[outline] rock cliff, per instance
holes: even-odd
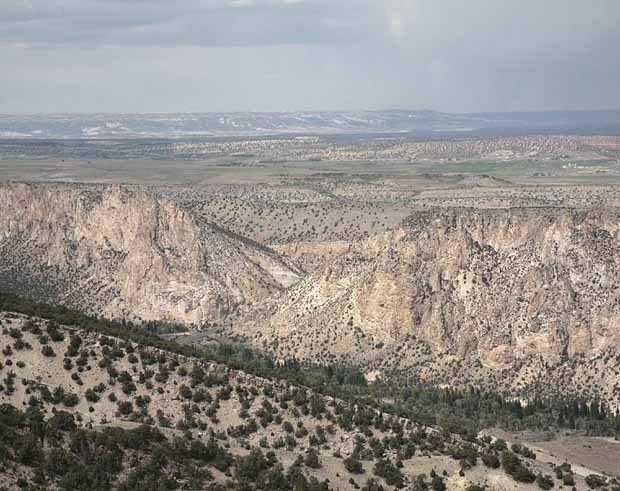
[[[158,199],[144,190],[120,187],[8,184],[0,187],[0,272],[0,288],[71,306],[106,317],[166,321],[198,324],[222,319],[240,304],[255,301],[299,280],[299,271],[274,252],[209,224],[200,224],[172,201]]]
[[[415,375],[432,378],[441,372],[448,383],[462,377],[473,381],[478,375],[493,378],[528,361],[530,368],[539,367],[539,376],[546,368],[571,360],[601,356],[620,347],[620,214],[601,210],[521,209],[517,210],[452,210],[415,213],[397,230],[368,239],[330,261],[295,286],[235,322],[236,329],[282,358],[293,356],[310,360],[360,362],[370,370],[415,370]],[[461,373],[448,372],[449,362],[459,362]],[[533,384],[534,374],[523,374],[524,383]],[[610,392],[617,392],[611,379]]]

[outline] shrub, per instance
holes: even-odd
[[[194,403],[208,402],[212,402],[212,398],[210,394],[206,390],[202,389],[197,389],[199,390],[194,391],[192,399]]]
[[[383,459],[379,459],[376,463],[373,470],[374,474],[384,479],[388,485],[399,487],[403,486],[403,477],[401,471],[395,466],[388,461]]]
[[[85,397],[88,402],[97,403],[100,399],[100,395],[92,389],[90,388],[85,391]]]
[[[188,400],[192,399],[192,395],[193,395],[192,391],[188,386],[183,384],[179,388],[179,393],[181,397]]]
[[[360,474],[364,472],[361,462],[356,459],[352,456],[351,456],[343,460],[344,468],[349,472],[353,474]]]
[[[575,484],[575,482],[572,474],[568,473],[564,473],[566,474],[563,474],[562,479],[563,484],[567,486],[574,486]]]
[[[318,454],[314,449],[311,449],[306,455],[304,459],[304,463],[307,467],[311,468],[316,469],[321,467],[321,465]]]
[[[594,474],[589,474],[585,479],[586,484],[591,488],[594,489],[600,488],[606,484],[606,480],[604,477]]]
[[[72,407],[76,406],[79,402],[79,398],[76,394],[72,393],[65,393],[62,399],[62,403],[67,407]]]
[[[382,485],[381,485],[374,479],[368,479],[366,483],[362,489],[362,491],[385,491]],[[359,487],[358,485],[356,489]]]
[[[296,439],[291,435],[287,435],[285,438],[285,440],[286,446],[288,450],[291,450],[295,448],[297,444]]]
[[[548,490],[553,488],[554,484],[554,482],[551,476],[539,474],[536,477],[536,483],[538,487],[544,490]]]
[[[515,480],[519,482],[531,483],[535,481],[535,475],[526,467],[523,464],[517,455],[509,451],[503,451],[502,456],[501,465],[505,472],[511,476]]]
[[[59,410],[61,411],[56,411],[54,415],[48,420],[48,427],[55,431],[63,431],[65,432],[74,430],[76,427],[74,415],[64,410]]]
[[[118,410],[121,415],[128,415],[132,413],[133,411],[133,404],[129,401],[122,401],[118,403]]]
[[[499,458],[497,454],[493,452],[486,452],[481,455],[481,458],[485,466],[491,468],[499,468],[500,466],[500,462]]]
[[[53,342],[60,342],[65,340],[64,336],[62,332],[60,332],[56,326],[52,324],[49,324],[47,328],[47,332],[50,338]]]
[[[10,328],[9,333],[10,336],[15,339],[20,339],[23,337],[23,333],[19,330],[15,328]]]
[[[453,458],[465,463],[469,466],[475,466],[477,462],[478,452],[476,448],[472,445],[467,443],[450,448],[450,454]]]
[[[443,478],[438,475],[436,475],[432,478],[431,485],[432,489],[436,491],[445,491],[446,489],[446,485]]]
[[[503,439],[499,438],[495,440],[491,446],[494,449],[501,452],[506,450],[508,449],[506,441]]]
[[[41,351],[44,356],[49,357],[55,357],[55,353],[52,347],[48,345],[44,345]]]
[[[522,455],[523,457],[531,459],[535,459],[536,458],[536,454],[534,452],[524,445],[518,444],[516,443],[511,446],[511,450],[516,454]]]
[[[535,476],[526,466],[520,465],[517,469],[512,476],[517,482],[531,483],[535,481]]]
[[[308,431],[304,426],[300,424],[295,432],[295,436],[298,438],[302,438],[308,435]]]
[[[131,381],[126,381],[122,383],[122,385],[121,389],[124,394],[129,395],[135,392],[136,392],[137,388],[134,382],[130,380]]]

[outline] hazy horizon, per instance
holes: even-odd
[[[458,111],[442,111],[434,109],[397,107],[385,108],[378,107],[374,108],[341,109],[337,108],[331,109],[312,109],[306,110],[302,109],[253,111],[249,110],[217,111],[115,111],[90,111],[86,112],[70,111],[19,113],[0,112],[0,116],[14,116],[18,117],[39,116],[58,116],[67,115],[78,116],[111,115],[173,115],[177,114],[194,115],[223,114],[286,114],[307,113],[311,114],[328,113],[368,113],[391,112],[406,112],[448,114],[465,116],[476,115],[509,114],[525,114],[596,113],[613,113],[620,112],[620,107],[612,107],[592,109],[557,109],[518,110],[503,111],[497,110],[462,112]]]

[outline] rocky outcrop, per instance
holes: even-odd
[[[235,324],[239,332],[252,333],[249,338],[280,356],[329,361],[339,360],[365,364],[370,368],[408,369],[417,363],[445,365],[449,359],[458,361],[473,369],[488,369],[489,375],[513,368],[523,361],[536,356],[544,367],[570,359],[597,356],[620,346],[620,216],[617,212],[546,209],[518,210],[462,210],[422,212],[412,215],[401,229],[371,238],[340,255],[256,312],[241,318]]]
[[[272,251],[209,224],[199,224],[185,211],[171,201],[158,199],[143,190],[120,187],[8,184],[0,187],[0,278],[0,288],[29,295],[47,301],[58,302],[106,317],[179,322],[198,324],[221,319],[241,304],[256,301],[299,280],[299,270]]]
[[[548,394],[550,389],[613,401],[620,408],[620,293],[620,214],[617,210],[541,208],[531,209],[437,209],[415,212],[398,228],[360,241],[281,244],[277,252],[210,222],[189,208],[137,187],[9,184],[0,187],[0,288],[109,317],[199,324],[226,319],[226,334],[238,335],[279,358],[293,358],[322,363],[350,363],[362,366],[370,378],[394,373],[419,380],[450,384],[472,383],[521,395]],[[311,273],[306,275],[284,256],[291,257]]]

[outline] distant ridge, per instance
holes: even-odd
[[[409,133],[425,135],[465,134],[565,133],[588,134],[620,134],[620,110],[594,111],[566,111],[458,114],[423,110],[374,110],[370,111],[309,111],[266,113],[241,112],[233,113],[168,113],[134,114],[125,113],[13,115],[0,115],[0,138],[41,139],[90,139],[195,138],[284,135],[336,135],[359,134],[390,134]]]

